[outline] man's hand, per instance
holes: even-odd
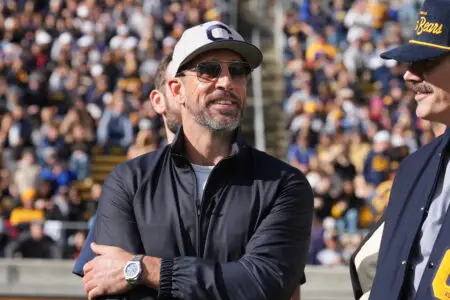
[[[130,287],[124,277],[123,270],[128,261],[132,259],[134,255],[120,248],[112,246],[98,245],[92,242],[91,247],[93,251],[98,256],[86,264],[83,269],[85,274],[83,279],[85,291],[89,300],[91,300],[98,296],[115,294],[119,294],[128,291]]]

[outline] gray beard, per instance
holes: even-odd
[[[180,117],[172,113],[166,113],[166,123],[168,128],[172,133],[176,134],[180,125],[181,125],[181,121]]]
[[[241,122],[243,114],[242,108],[238,113],[236,117],[232,121],[222,122],[216,120],[208,114],[207,110],[205,109],[197,111],[191,107],[187,104],[185,104],[186,109],[187,109],[195,121],[198,124],[207,128],[211,131],[216,132],[231,132],[238,128]],[[222,114],[227,115],[227,111],[221,111]]]

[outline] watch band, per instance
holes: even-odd
[[[144,257],[144,255],[140,255],[142,254],[138,255],[135,255],[131,261],[135,261],[142,262],[142,261]]]

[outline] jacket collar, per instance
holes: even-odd
[[[176,134],[170,147],[170,154],[180,156],[185,156],[185,138],[182,124],[178,130]],[[241,132],[240,128],[238,128],[233,132],[231,152],[229,157],[236,156],[240,153],[246,148],[248,147]]]

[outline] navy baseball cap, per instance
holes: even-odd
[[[411,39],[404,45],[385,52],[380,55],[383,59],[393,59],[402,62],[415,62],[423,60],[436,58],[446,53],[450,52],[450,0],[426,0],[421,9],[414,29],[414,33]]]

